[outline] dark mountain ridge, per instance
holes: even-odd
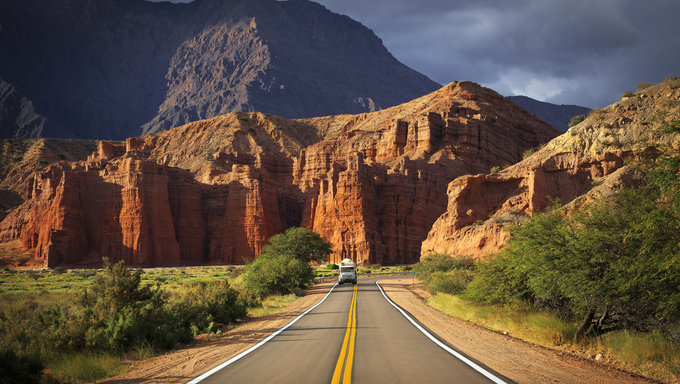
[[[539,101],[526,96],[508,96],[507,98],[516,104],[536,115],[539,118],[556,128],[562,132],[568,131],[570,121],[574,116],[581,115],[587,116],[591,110],[590,108],[574,105],[560,105]]]
[[[297,118],[374,111],[409,101],[440,88],[438,84],[398,62],[369,29],[345,16],[334,14],[319,4],[305,0],[276,1],[272,0],[197,0],[188,4],[154,3],[137,0],[27,0],[4,4],[0,12],[0,136],[17,138],[48,137],[115,139],[151,133],[236,110],[265,112],[288,118]]]

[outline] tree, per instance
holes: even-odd
[[[268,296],[277,294],[281,295],[292,294],[300,294],[302,289],[304,289],[314,282],[315,274],[309,263],[285,254],[270,254],[262,254],[258,259],[247,265],[245,273],[245,283],[246,287],[262,298]]]
[[[263,247],[263,253],[254,261],[247,265],[245,273],[245,286],[256,293],[259,297],[263,297],[274,294],[283,294],[298,293],[314,282],[315,274],[309,262],[321,263],[327,261],[331,251],[331,244],[326,241],[319,235],[309,229],[293,227],[288,229],[285,233],[272,236],[269,240],[269,244]]]
[[[309,229],[296,227],[291,227],[285,231],[285,233],[272,236],[269,240],[269,244],[263,247],[263,254],[276,255],[287,255],[306,262],[322,263],[327,261],[332,251],[331,245],[318,234]]]
[[[473,299],[495,302],[506,302],[516,299],[539,301],[553,300],[569,308],[568,312],[580,319],[580,325],[574,336],[574,341],[589,334],[598,334],[620,328],[641,329],[672,329],[680,316],[680,189],[680,153],[670,152],[655,160],[634,164],[632,169],[639,187],[625,187],[609,200],[601,198],[576,210],[566,210],[558,205],[545,213],[537,214],[529,221],[510,230],[513,236],[499,256],[480,265],[476,277],[465,293]],[[680,121],[668,125],[667,133],[680,133]]]

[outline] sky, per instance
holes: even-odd
[[[661,82],[671,74],[680,75],[680,0],[399,0],[315,0],[333,12],[348,16],[372,30],[398,61],[444,85],[454,81],[469,80],[490,88],[505,96],[523,95],[551,103],[595,107],[604,107],[619,100],[624,91],[631,90],[640,82]],[[189,2],[189,0],[173,0],[173,2]]]

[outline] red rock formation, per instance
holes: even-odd
[[[493,166],[516,163],[524,150],[557,136],[558,132],[494,92],[469,82],[454,83],[413,102],[370,114],[338,116],[294,121],[258,114],[235,113],[187,125],[160,134],[127,140],[125,146],[102,143],[87,161],[52,166],[35,177],[32,198],[16,212],[24,212],[28,219],[5,219],[0,226],[3,238],[12,238],[20,227],[26,248],[36,248],[36,257],[44,260],[48,266],[96,265],[105,256],[114,261],[122,259],[132,266],[152,266],[198,264],[237,264],[256,257],[269,237],[295,225],[313,229],[333,243],[333,262],[349,257],[361,264],[392,264],[417,262],[422,242],[438,217],[447,210],[447,184],[459,175],[487,171]]]
[[[583,198],[599,193],[609,194],[632,182],[624,167],[624,158],[635,156],[637,152],[649,150],[649,142],[660,147],[679,149],[680,143],[675,135],[660,136],[665,121],[659,118],[659,111],[663,111],[666,121],[680,120],[680,111],[677,107],[680,96],[680,80],[672,80],[639,92],[635,97],[626,99],[592,115],[583,122],[553,140],[544,148],[525,160],[496,174],[482,174],[461,176],[448,185],[448,206],[446,212],[437,219],[422,246],[421,255],[425,256],[433,252],[454,255],[465,255],[481,258],[497,251],[509,238],[508,233],[503,231],[503,227],[523,220],[533,212],[541,211],[553,200],[558,200],[564,205],[577,202]]]

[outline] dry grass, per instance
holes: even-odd
[[[680,383],[680,350],[666,336],[659,332],[644,333],[627,331],[611,332],[573,345],[572,340],[578,325],[574,322],[566,321],[555,315],[536,311],[524,304],[503,307],[474,303],[453,295],[439,293],[428,301],[429,305],[447,314],[531,343],[577,354],[594,356],[601,353],[608,361],[617,363],[629,370],[668,383]]]

